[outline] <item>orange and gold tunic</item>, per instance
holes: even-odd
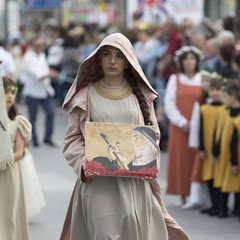
[[[240,166],[240,155],[239,157],[240,149],[240,114],[233,119],[233,131],[230,146],[230,161],[228,161],[226,170],[222,186],[222,192],[240,192],[240,173],[239,171],[237,175],[232,175],[231,170],[231,166],[235,165],[236,166]]]
[[[216,137],[217,143],[214,144],[219,145],[218,151],[213,154],[218,157],[217,158],[217,163],[215,164],[214,171],[214,187],[218,188],[222,188],[223,184],[226,174],[228,164],[230,164],[231,154],[230,150],[230,146],[234,129],[234,121],[238,118],[240,113],[240,109],[228,109],[222,113],[219,117],[218,121],[218,125],[216,133]]]
[[[200,142],[199,150],[204,151],[205,155],[202,171],[202,179],[203,181],[207,181],[213,179],[214,173],[214,166],[211,161],[212,151],[212,147],[214,135],[214,130],[215,132],[218,117],[220,112],[224,110],[225,106],[221,103],[217,102],[210,103],[212,104],[207,103],[201,106],[201,111]]]
[[[170,122],[169,127],[168,153],[167,179],[168,184],[167,189],[167,194],[172,194],[185,196],[189,195],[190,191],[191,180],[191,176],[193,168],[194,159],[198,150],[188,147],[188,142],[189,134],[184,132],[182,129]],[[178,111],[190,122],[193,106],[195,102],[200,100],[202,90],[201,85],[188,85],[181,82],[180,79],[176,79],[177,90],[176,93],[176,103]]]

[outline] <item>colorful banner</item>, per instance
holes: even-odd
[[[147,22],[151,21],[152,22],[162,21],[168,15],[168,11],[166,5],[167,0],[138,0],[137,12],[138,11],[141,13],[143,17],[143,21]]]
[[[203,0],[197,0],[199,1],[191,0],[184,0],[180,1],[176,0],[167,0],[166,3],[166,7],[168,11],[168,14],[176,20],[176,22],[180,23],[186,20],[193,22],[194,24],[198,24],[202,21],[204,14],[204,4]]]
[[[27,4],[29,8],[34,9],[48,9],[57,8],[61,8],[62,0],[27,0]]]
[[[203,17],[203,11],[204,13],[203,4],[204,4],[203,0],[197,0],[199,1],[191,0],[181,0],[183,1],[175,0],[133,0],[131,1],[127,1],[127,22],[128,26],[126,27],[132,28],[132,17],[135,12],[139,12],[141,16],[141,20],[146,23],[159,22],[163,22],[169,16],[175,19],[176,22],[180,23],[186,20],[193,22],[195,24],[199,24]]]
[[[69,20],[72,21],[82,22],[95,23],[101,26],[105,26],[107,23],[111,22],[115,19],[117,11],[117,0],[97,0],[99,1],[93,0],[69,0]]]

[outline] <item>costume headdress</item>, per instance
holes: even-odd
[[[204,59],[203,58],[203,55],[201,50],[194,46],[184,46],[182,47],[178,50],[175,52],[174,60],[176,64],[179,64],[179,61],[181,57],[182,56],[187,53],[189,52],[193,52],[198,58],[200,60]]]
[[[208,82],[210,83],[215,80],[220,81],[222,85],[221,89],[223,90],[228,82],[229,82],[230,79],[225,77],[224,77],[216,72],[210,72],[203,70],[201,71],[200,72],[200,73],[202,77],[203,80]]]
[[[209,82],[211,78],[211,73],[210,72],[205,70],[201,70],[200,73],[202,77],[202,81],[204,81]]]

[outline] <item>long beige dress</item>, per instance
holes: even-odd
[[[24,194],[23,183],[19,160],[5,170],[0,172],[0,240],[28,240],[29,238],[28,225],[26,213]],[[24,117],[18,115],[14,121],[9,121],[9,128],[11,132],[12,145],[14,149],[14,143],[18,129],[20,131],[23,137],[27,137],[28,134]]]
[[[71,240],[81,240],[79,239],[90,240],[167,240],[168,236],[166,227],[162,212],[159,204],[151,189],[149,181],[138,178],[118,177],[94,177],[93,181],[86,183],[78,183],[77,185],[73,202],[71,232]],[[89,100],[91,121],[100,122],[123,123],[137,124],[138,120],[138,113],[133,94],[129,93],[120,97],[119,99],[113,99],[100,93],[98,89],[91,85],[89,92]]]

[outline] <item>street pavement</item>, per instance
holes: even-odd
[[[56,112],[55,130],[53,139],[59,144],[59,148],[53,148],[43,144],[38,148],[29,147],[34,159],[35,166],[37,170],[39,179],[43,190],[46,202],[46,206],[40,213],[29,220],[30,228],[30,240],[59,240],[59,238],[67,209],[71,194],[73,188],[76,180],[76,175],[68,165],[62,154],[62,146],[67,124],[67,114],[63,113],[59,107]],[[161,170],[158,176],[158,180],[162,188],[162,196],[165,204],[169,212],[183,228],[188,234],[191,240],[232,240],[239,239],[240,235],[240,223],[236,217],[231,216],[226,219],[219,219],[215,217],[210,217],[204,214],[200,214],[198,210],[182,210],[174,204],[178,201],[178,196],[167,195],[165,194],[166,184],[166,170],[167,152],[162,152]],[[39,134],[41,139],[43,138],[44,124],[44,115],[42,111],[40,111],[37,125]],[[23,115],[27,116],[25,106],[20,104],[20,110]]]

